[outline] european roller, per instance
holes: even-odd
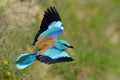
[[[35,58],[41,62],[48,64],[52,64],[60,62],[66,62],[71,61],[73,60],[67,52],[64,51],[68,48],[73,48],[68,41],[62,40],[57,40],[58,36],[64,31],[64,27],[62,23],[62,21],[60,17],[58,12],[57,11],[55,7],[51,7],[46,10],[48,11],[45,11],[44,16],[42,22],[40,26],[40,28],[35,37],[33,44],[34,45],[38,46],[41,50],[39,55],[35,56],[37,57]]]
[[[60,34],[64,31],[64,27],[62,23],[62,21],[60,17],[58,12],[55,7],[51,7],[49,8],[45,11],[43,19],[41,23],[40,28],[37,33],[34,39],[33,44],[34,45],[39,47],[39,50],[31,54],[30,53],[26,53],[19,56],[16,61],[16,67],[19,69],[23,69],[30,65],[31,64],[36,60],[37,60],[43,63],[48,64],[53,64],[61,62],[68,62],[73,61],[73,60],[70,55],[66,52],[64,51],[68,48],[73,48],[73,46],[71,46],[69,42],[65,40],[59,40],[57,39]]]

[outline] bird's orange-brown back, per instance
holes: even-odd
[[[54,36],[48,36],[40,38],[39,38],[35,44],[37,46],[41,49],[39,53],[41,54],[46,50],[51,47],[55,45],[54,40]]]

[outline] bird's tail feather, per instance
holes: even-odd
[[[36,55],[32,55],[31,53],[23,53],[25,54],[21,54],[21,55],[17,57],[15,64],[17,69],[23,69],[27,67],[33,63],[36,59]]]

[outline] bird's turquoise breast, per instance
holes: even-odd
[[[71,57],[68,55],[69,54],[61,50],[54,47],[53,47],[49,49],[42,54],[42,56],[47,56],[53,59],[55,59],[65,57]]]

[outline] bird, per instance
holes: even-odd
[[[36,59],[43,63],[48,64],[53,64],[61,62],[66,62],[73,61],[73,60],[67,52],[64,51],[68,48],[73,48],[73,46],[71,46],[69,42],[65,40],[59,40],[57,39],[59,36],[60,35],[63,33],[64,29],[64,27],[62,21],[58,12],[55,7],[51,7],[49,8],[44,12],[44,16],[40,26],[40,28],[37,33],[34,39],[33,44],[34,45],[38,46],[41,50],[40,49],[40,54],[36,56]]]
[[[16,68],[19,69],[23,69],[29,66],[36,60],[45,64],[53,64],[63,62],[68,62],[73,61],[73,58],[66,52],[64,51],[69,48],[73,48],[73,46],[71,46],[69,42],[65,40],[58,40],[59,35],[63,33],[64,29],[64,27],[61,19],[58,12],[55,7],[49,7],[44,13],[44,15],[42,21],[40,25],[40,28],[36,34],[34,38],[33,45],[33,46],[37,46],[39,49],[36,51],[32,53],[27,53],[21,54],[21,55],[17,57],[15,64],[16,64]]]

